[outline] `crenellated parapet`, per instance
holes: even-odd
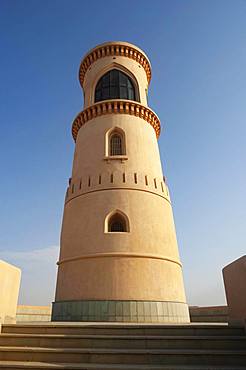
[[[122,172],[118,171],[116,172],[107,172],[98,174],[94,174],[88,175],[76,180],[70,179],[68,188],[66,194],[66,203],[72,199],[78,196],[86,194],[97,191],[108,190],[133,190],[147,192],[154,194],[163,198],[170,203],[170,198],[168,188],[163,178],[159,178],[136,172],[132,173]]]
[[[134,101],[124,100],[109,100],[97,103],[80,112],[74,120],[72,126],[72,135],[75,141],[77,137],[79,129],[86,123],[91,120],[99,116],[109,114],[126,114],[135,116],[141,118],[146,121],[154,128],[157,138],[159,137],[160,133],[161,126],[160,121],[157,115],[149,108],[138,103]]]

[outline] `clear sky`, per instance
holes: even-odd
[[[246,0],[218,0],[102,1],[52,0],[0,0],[0,117],[1,121],[0,156],[1,179],[0,184],[0,258],[23,268],[20,304],[48,304],[53,300],[61,223],[66,186],[71,173],[74,145],[71,134],[71,122],[83,106],[82,92],[78,80],[78,70],[81,59],[88,50],[100,43],[112,40],[128,41],[137,45],[145,51],[151,60],[153,76],[149,92],[149,105],[160,117],[162,124],[162,132],[159,142],[164,172],[170,187],[188,302],[193,305],[216,305],[225,303],[221,269],[231,261],[245,254],[246,246],[246,147]]]

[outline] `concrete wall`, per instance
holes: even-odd
[[[226,306],[210,306],[204,307],[194,306],[190,306],[189,309],[190,314],[191,322],[217,322],[215,323],[222,322],[228,322],[228,307]]]
[[[17,304],[19,292],[21,273],[20,269],[1,260],[0,261],[0,324],[9,323],[15,323],[16,318],[16,314]]]
[[[223,275],[226,295],[228,307],[229,323],[233,325],[244,326],[246,327],[246,254],[223,268]]]
[[[50,321],[51,317],[51,306],[34,306],[22,305],[18,305],[17,307],[16,320],[18,322],[22,322],[31,321],[29,322],[36,321]]]

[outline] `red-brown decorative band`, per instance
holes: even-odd
[[[159,118],[157,116],[151,109],[133,101],[125,100],[109,100],[97,103],[91,106],[80,112],[73,122],[72,127],[72,135],[75,141],[77,137],[79,129],[87,122],[94,118],[102,115],[111,114],[127,114],[136,116],[141,118],[148,122],[154,129],[158,138],[160,134],[160,129],[161,127]]]
[[[79,71],[79,78],[81,86],[83,87],[84,78],[87,71],[91,64],[97,60],[103,57],[110,56],[123,56],[137,61],[144,69],[146,73],[148,82],[150,82],[151,78],[151,69],[150,64],[146,56],[137,49],[131,46],[126,45],[118,43],[113,44],[102,45],[94,49],[82,60]]]

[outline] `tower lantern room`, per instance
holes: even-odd
[[[55,300],[52,310],[52,321],[118,321],[141,322],[190,322],[183,284],[182,267],[180,262],[169,192],[162,171],[157,140],[160,134],[160,119],[147,105],[148,86],[151,78],[151,66],[147,57],[137,46],[124,42],[109,42],[93,48],[82,60],[79,71],[79,79],[84,92],[84,108],[73,121],[72,130],[75,146],[72,175],[66,195],[61,236],[61,243]]]

